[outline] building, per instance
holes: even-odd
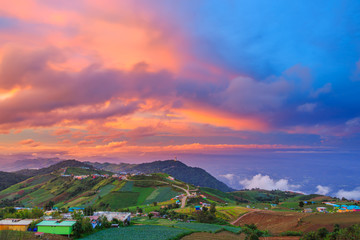
[[[69,220],[61,221],[57,221],[53,220],[55,221],[43,221],[39,223],[36,225],[38,228],[38,232],[42,232],[46,233],[62,235],[66,235],[70,236],[72,234],[73,230],[73,225],[77,222],[75,221],[67,221]]]
[[[129,224],[131,220],[131,213],[129,212],[113,212],[101,211],[99,212],[94,212],[93,216],[104,216],[106,217],[108,221],[113,221],[111,220],[116,219],[122,222],[123,222],[124,225]]]
[[[318,212],[326,212],[327,208],[325,207],[318,207],[316,208]]]
[[[310,208],[306,208],[302,210],[304,211],[302,212],[307,213],[312,213],[312,209]]]
[[[28,231],[26,230],[30,227],[28,226],[34,221],[31,219],[22,219],[24,220],[16,219],[5,219],[0,221],[0,230],[7,230],[24,231]]]
[[[160,213],[155,211],[148,213],[151,214],[149,213],[153,214],[154,217],[160,217]]]
[[[90,222],[93,228],[95,228],[99,223],[99,216],[88,216],[88,217],[90,220]]]

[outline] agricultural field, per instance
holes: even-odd
[[[135,192],[139,193],[139,196],[137,200],[137,205],[141,205],[144,204],[144,203],[148,197],[153,193],[151,192],[157,191],[154,188],[150,187],[147,188],[133,187],[133,192]]]
[[[201,187],[200,190],[200,192],[206,196],[211,200],[224,203],[229,203],[234,204],[235,202],[233,196],[227,193],[225,193],[216,189]]]
[[[350,212],[346,213],[320,213],[312,214],[301,219],[301,225],[297,228],[305,232],[314,231],[319,228],[324,227],[332,231],[333,229],[334,224],[339,224],[342,228],[357,224],[360,222],[360,214],[357,212]]]
[[[140,194],[136,192],[110,192],[110,193],[106,195],[102,198],[97,201],[94,207],[99,209],[103,208],[107,208],[109,207],[112,209],[116,209],[125,208],[130,206],[134,206],[137,204],[137,200]]]
[[[254,224],[261,230],[269,230],[273,234],[279,234],[279,233],[292,230],[295,231],[302,218],[311,215],[306,213],[286,212],[264,211],[259,210],[255,210],[244,215],[234,222],[234,225],[238,226],[242,226],[246,224]]]
[[[33,232],[13,231],[7,230],[3,230],[1,231],[0,232],[0,239],[3,240],[36,240],[40,238],[36,236],[35,236]],[[52,234],[45,233],[43,239],[52,240],[68,240],[69,238],[64,236]]]
[[[244,207],[236,206],[216,206],[216,216],[226,221],[231,222],[235,220],[242,215],[252,210]],[[190,215],[195,211],[194,207],[185,207],[187,208],[179,209],[175,209],[176,212]]]
[[[148,196],[144,202],[144,204],[151,204],[154,202],[160,202],[167,201],[176,196],[177,195],[182,194],[180,193],[175,191],[170,187],[160,187],[155,190]]]
[[[213,224],[199,223],[187,223],[172,221],[165,219],[159,219],[155,218],[151,219],[145,218],[136,218],[132,221],[136,224],[142,224],[140,225],[134,225],[127,227],[116,229],[109,229],[101,231],[87,237],[83,238],[85,240],[100,239],[128,239],[132,240],[143,239],[154,239],[163,240],[174,238],[180,236],[184,234],[189,234],[195,232],[206,232],[213,233],[222,229],[224,229],[234,234],[240,232],[241,228],[237,227],[217,225]]]
[[[144,225],[134,225],[129,227],[119,228],[114,228],[103,230],[81,239],[86,240],[110,240],[108,239],[117,240],[121,240],[125,239],[130,240],[145,240],[143,239],[152,240],[167,240],[178,236],[184,234],[192,232],[183,229],[164,226]]]
[[[235,234],[230,232],[224,231],[217,233],[199,232],[190,234],[190,235],[185,236],[180,240],[244,240],[246,239],[246,235],[244,234]]]
[[[171,220],[160,218],[158,218],[154,217],[150,219],[147,217],[134,217],[136,218],[132,218],[132,223],[140,225],[155,225],[170,226],[174,225],[178,222],[175,220]]]
[[[98,174],[103,175],[107,174],[111,176],[113,173],[108,171],[93,169],[82,168],[74,167],[68,167],[66,170],[65,174],[68,175],[85,175]]]
[[[223,207],[221,206],[217,206],[216,209],[217,210],[216,213],[217,217],[219,217],[227,221],[233,221],[235,220],[242,215],[248,212],[250,210],[248,209],[243,207],[235,206],[227,206]]]
[[[268,230],[274,234],[278,234],[282,232],[291,231],[296,231],[307,232],[314,231],[320,228],[324,227],[332,231],[334,224],[340,224],[341,227],[347,227],[356,224],[360,222],[360,214],[356,212],[342,213],[309,213],[289,212],[269,211],[255,210],[244,215],[235,222],[234,225],[239,226],[246,224],[253,224],[257,225],[259,229],[264,230]]]
[[[239,233],[241,230],[241,228],[237,227],[222,225],[211,224],[203,223],[192,223],[178,222],[173,226],[179,228],[193,231],[210,232],[214,233],[215,232],[221,230],[219,229],[224,229],[231,232],[235,233]]]
[[[127,181],[124,186],[119,190],[122,192],[131,192],[133,187],[134,183],[133,181]]]

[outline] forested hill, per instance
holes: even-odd
[[[136,164],[120,164],[98,163],[94,163],[86,162],[98,168],[110,171],[115,168],[118,171],[137,172],[135,171],[146,173],[156,173],[161,172],[166,173],[182,181],[190,183],[196,186],[215,188],[224,192],[230,192],[235,190],[225,184],[214,177],[203,169],[195,167],[191,167],[179,161],[171,160],[167,160],[163,161],[156,161],[148,163]]]
[[[26,179],[27,177],[23,175],[15,173],[1,172],[0,170],[0,191],[7,188],[8,187],[12,185],[22,181]]]

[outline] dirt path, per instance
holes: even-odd
[[[159,182],[168,184],[174,187],[178,188],[182,190],[186,193],[186,195],[182,197],[181,202],[182,200],[181,208],[185,208],[187,200],[187,198],[191,195],[189,189],[189,185],[187,185],[187,189],[181,187],[167,182],[161,181],[157,181]]]
[[[187,187],[188,189],[186,189],[176,185],[172,185],[172,186],[180,189],[184,191],[185,191],[186,194],[183,198],[182,196],[181,202],[182,200],[181,208],[185,208],[187,200],[187,199],[190,195],[189,188],[189,185],[187,185]]]

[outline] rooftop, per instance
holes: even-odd
[[[61,222],[57,221],[43,221],[37,224],[36,226],[64,226],[68,227],[72,226],[77,222],[75,221],[70,221],[66,220]]]
[[[32,219],[25,219],[21,220],[17,219],[5,219],[0,221],[0,225],[27,225],[32,224],[30,223],[34,220]]]

